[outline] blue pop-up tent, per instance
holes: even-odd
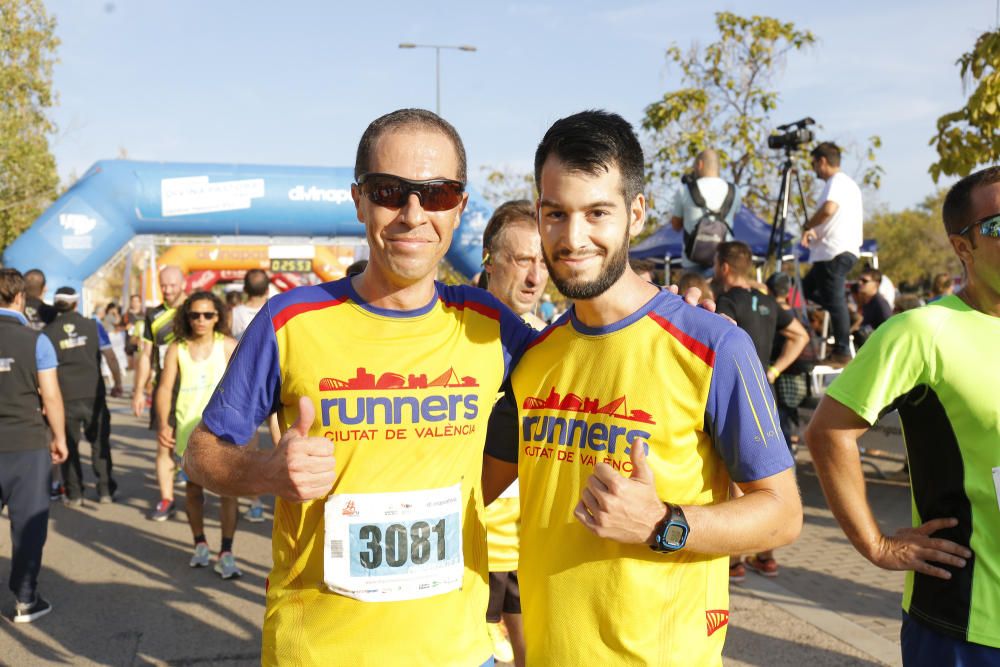
[[[635,259],[680,260],[682,253],[683,233],[675,230],[668,224],[664,224],[651,235],[630,249],[630,257]],[[754,255],[758,257],[765,257],[768,251],[772,226],[757,216],[744,205],[735,215],[733,227],[734,238],[749,245]],[[877,257],[877,242],[873,239],[865,239],[861,247],[861,257]],[[807,248],[795,243],[794,247],[801,262],[809,261],[809,252]],[[786,240],[793,241],[793,235],[786,233]],[[873,263],[877,267],[877,258]]]
[[[682,253],[683,237],[682,232],[673,230],[669,224],[665,224],[648,237],[630,249],[630,257],[638,259],[679,259]],[[763,257],[767,254],[772,227],[744,206],[735,215],[733,227],[734,238],[749,245],[754,255]],[[800,260],[805,261],[808,256],[808,250],[796,244]],[[791,240],[791,235],[786,233],[786,239]]]

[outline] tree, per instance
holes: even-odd
[[[961,272],[961,265],[953,251],[944,230],[941,213],[946,192],[942,189],[935,194],[928,196],[920,206],[897,212],[881,211],[874,214],[865,226],[865,238],[877,238],[879,247],[878,253],[880,269],[896,283],[907,282],[911,284],[924,283],[937,273],[946,272],[958,276]]]
[[[56,129],[45,113],[55,102],[52,90],[52,71],[58,39],[54,36],[55,20],[48,17],[41,0],[0,0],[0,91],[4,91],[0,99],[0,250],[5,248],[32,223],[57,196],[58,181],[55,160],[49,149],[48,136]]]
[[[694,45],[685,53],[675,42],[666,51],[667,61],[679,69],[682,87],[665,93],[662,98],[647,106],[642,123],[651,144],[649,174],[653,193],[676,187],[681,175],[690,168],[695,156],[704,148],[714,148],[720,155],[726,178],[742,188],[746,205],[760,214],[772,209],[778,193],[780,168],[784,153],[767,148],[767,138],[775,128],[770,116],[779,102],[779,93],[774,88],[776,78],[790,53],[799,51],[815,43],[814,33],[770,17],[755,16],[747,18],[728,12],[719,12],[715,16],[719,39],[703,48]],[[859,180],[866,186],[877,188],[882,171],[875,161],[875,150],[880,144],[879,137],[870,137],[867,148],[861,151],[864,166]],[[800,169],[807,195],[811,192],[812,176],[808,169]],[[799,151],[799,165],[809,165],[807,145]],[[657,206],[662,218],[666,206]]]
[[[521,199],[526,199],[533,202],[536,197],[534,178],[532,173],[520,171],[508,165],[502,165],[498,167],[488,166],[481,167],[481,172],[485,173],[485,181],[482,191],[483,198],[491,205],[495,207],[507,201]]]
[[[937,134],[928,142],[935,147],[940,159],[929,167],[929,172],[936,183],[941,175],[967,176],[977,165],[1000,162],[1000,29],[980,35],[972,51],[964,54],[957,61],[966,90],[972,85],[976,86],[965,106],[958,110],[941,116],[937,122]]]

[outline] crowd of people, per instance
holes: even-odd
[[[84,502],[79,432],[91,442],[98,501],[115,501],[106,393],[122,395],[122,374],[107,331],[122,332],[134,372],[131,408],[137,418],[149,409],[158,489],[149,519],[166,522],[179,510],[174,487],[184,482],[184,509],[193,537],[192,568],[213,564],[204,526],[204,491],[220,494],[222,535],[213,561],[223,580],[241,575],[233,551],[240,497],[249,498],[248,521],[264,520],[263,497],[274,496],[273,562],[267,584],[262,653],[263,664],[443,664],[490,665],[495,657],[517,664],[719,664],[729,621],[729,584],[753,570],[771,578],[780,572],[774,550],[797,539],[803,522],[794,457],[796,442],[806,443],[834,515],[855,547],[877,567],[911,570],[903,600],[902,656],[906,665],[1000,664],[996,611],[1000,606],[1000,413],[986,369],[1000,365],[1000,167],[976,172],[951,188],[944,207],[945,230],[966,274],[957,295],[950,276],[937,277],[926,305],[894,295],[881,272],[869,265],[847,286],[860,256],[861,195],[829,141],[814,148],[812,167],[826,184],[817,209],[802,228],[812,267],[802,280],[783,270],[757,283],[752,249],[730,232],[740,190],[721,179],[718,154],[702,151],[675,199],[671,224],[686,234],[679,295],[657,284],[658,267],[628,260],[629,243],[647,224],[643,151],[631,126],[617,114],[590,110],[555,121],[534,154],[537,201],[511,201],[497,207],[483,233],[483,270],[476,285],[446,285],[435,278],[468,199],[465,149],[457,130],[434,113],[406,108],[375,119],[359,141],[351,196],[368,237],[369,257],[339,280],[268,296],[268,274],[251,270],[231,308],[213,292],[185,293],[182,271],[164,266],[158,277],[164,302],[143,312],[141,301],[84,318],[75,289],[61,287],[47,306],[41,273],[0,269],[0,490],[12,529],[11,620],[31,623],[52,609],[37,592],[52,466],[59,467],[69,507]],[[875,522],[865,496],[857,440],[888,409],[898,409],[904,428],[914,504],[914,525],[887,536]],[[810,370],[820,363],[839,373],[801,433],[798,422]],[[274,448],[257,447],[260,427],[270,428]],[[115,384],[106,390],[102,361]]]

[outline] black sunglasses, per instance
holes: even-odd
[[[218,314],[215,310],[210,312],[189,312],[187,315],[189,320],[193,321],[197,321],[199,319],[212,320],[216,318]]]
[[[385,173],[367,173],[358,178],[357,185],[361,193],[376,205],[394,209],[402,208],[406,203],[411,193],[415,193],[425,211],[436,212],[453,209],[461,203],[465,188],[465,184],[459,181],[447,179],[435,179],[423,181],[416,181]]]
[[[968,225],[955,234],[959,236],[963,235],[977,225],[980,227],[980,235],[984,237],[990,237],[995,239],[1000,238],[1000,214],[993,214]]]

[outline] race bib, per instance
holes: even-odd
[[[161,371],[163,370],[166,354],[169,347],[169,343],[165,344],[159,345],[157,347],[158,352],[157,357],[158,364]]]
[[[992,470],[993,479],[995,487],[997,498],[998,504],[998,508],[1000,508],[1000,467],[994,467]]]
[[[325,504],[324,580],[330,591],[365,602],[410,600],[441,594],[460,588],[464,572],[461,523],[461,483],[447,488],[407,492],[364,494],[335,494]]]

